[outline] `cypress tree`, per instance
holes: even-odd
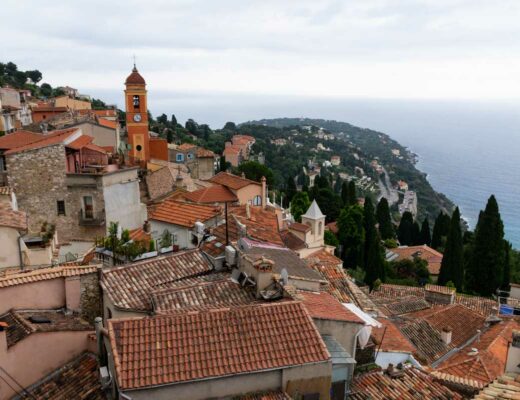
[[[398,239],[401,245],[412,245],[413,243],[412,233],[413,225],[413,215],[409,211],[405,211],[402,215],[397,234],[398,235]]]
[[[348,186],[348,199],[349,205],[353,205],[357,204],[357,194],[355,182],[352,180],[350,180]]]
[[[342,183],[341,192],[341,196],[343,204],[345,207],[349,205],[350,205],[349,198],[349,192],[348,188],[349,184],[345,181]]]
[[[431,242],[431,247],[437,250],[441,249],[444,244],[444,238],[448,233],[451,220],[449,216],[445,214],[441,211],[437,217],[434,224],[433,232]]]
[[[414,221],[412,225],[412,244],[415,245],[420,245],[421,237],[421,229],[418,223],[419,222]]]
[[[372,243],[376,235],[376,223],[374,207],[370,198],[366,196],[364,206],[364,224],[365,236],[364,253],[365,269],[367,268],[367,264],[369,259],[368,255],[371,250]]]
[[[366,256],[366,266],[365,281],[369,286],[370,290],[374,289],[373,288],[374,282],[378,279],[384,282],[385,280],[385,267],[384,260],[380,243],[380,239],[378,234],[376,230],[374,230],[374,235],[369,239],[370,241],[368,245],[368,252]]]
[[[495,197],[492,195],[488,201],[485,209],[482,213],[481,211],[475,232],[475,241],[470,263],[468,265],[468,288],[481,295],[485,296],[489,296],[495,292],[497,288],[501,287],[504,281],[504,273],[506,258],[506,253],[504,245],[504,229],[499,210]]]
[[[395,233],[391,218],[390,213],[388,202],[386,198],[382,197],[379,202],[376,209],[376,215],[377,221],[379,225],[379,231],[380,235],[383,240],[395,238]]]
[[[358,267],[363,267],[364,265],[363,261],[364,241],[365,236],[363,222],[363,209],[358,205],[350,207],[345,207],[341,212],[337,221],[338,233],[338,238],[342,246],[342,257],[345,267],[354,269]]]
[[[334,187],[334,191],[339,194],[342,193],[343,184],[343,180],[342,179],[338,177],[335,182]]]
[[[439,285],[445,285],[448,281],[452,281],[457,289],[457,291],[462,291],[462,289],[464,278],[464,253],[462,235],[460,224],[460,212],[458,206],[453,213],[450,224],[450,229],[448,234],[444,253],[438,280]]]
[[[290,176],[288,179],[287,183],[286,198],[288,204],[289,204],[294,196],[297,192],[297,190],[294,178]]]
[[[428,246],[430,246],[431,242],[431,236],[428,218],[426,216],[421,226],[420,239],[420,243],[418,244],[424,244]]]

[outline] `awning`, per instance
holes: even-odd
[[[364,321],[366,326],[367,325],[372,327],[381,328],[382,324],[363,311],[354,304],[352,303],[342,303],[345,308],[346,308]]]

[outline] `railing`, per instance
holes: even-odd
[[[83,209],[79,211],[79,225],[82,226],[103,226],[105,223],[105,215],[104,211],[95,213],[93,212],[86,212]]]

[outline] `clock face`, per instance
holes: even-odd
[[[135,122],[140,122],[141,120],[141,115],[139,114],[135,114],[133,118]]]

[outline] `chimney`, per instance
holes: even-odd
[[[7,338],[6,334],[7,332],[8,324],[0,321],[0,359],[1,359],[3,354],[4,356],[7,352]]]
[[[273,283],[273,271],[274,261],[273,261],[262,256],[261,258],[253,262],[253,267],[256,271],[256,294],[257,298],[261,297],[260,293]]]
[[[516,330],[513,330],[512,335],[512,339],[508,349],[506,365],[505,373],[520,373],[520,331]]]
[[[262,188],[262,206],[264,210],[266,207],[267,200],[266,197],[266,180],[265,176],[262,176],[261,180]]]
[[[151,225],[149,221],[147,220],[145,220],[143,226],[143,231],[146,233],[150,233],[151,231]]]
[[[241,176],[244,180],[246,177],[244,172],[242,172],[241,175]]]
[[[246,203],[246,217],[248,220],[251,219],[251,215],[250,204],[248,203]]]
[[[441,337],[443,341],[446,345],[449,345],[451,343],[452,339],[452,328],[449,326],[445,326],[447,327],[442,328],[441,333]]]

